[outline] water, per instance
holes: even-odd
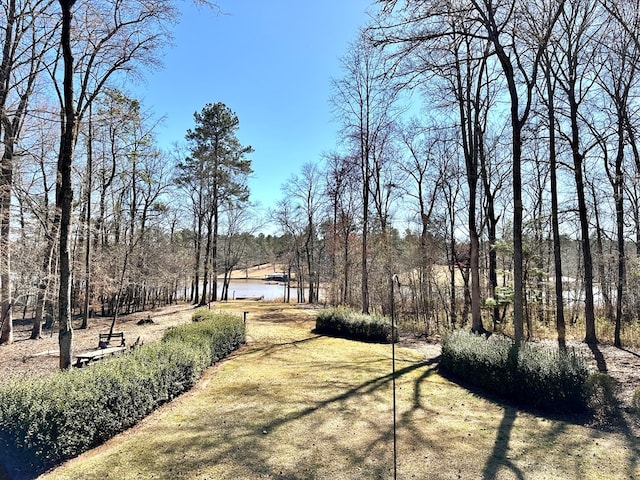
[[[262,297],[267,301],[284,301],[286,293],[286,284],[278,282],[271,282],[251,280],[232,279],[229,286],[229,299],[239,299],[243,297]],[[297,299],[297,288],[291,287],[290,297],[293,302]],[[223,290],[219,283],[218,294],[218,298]]]

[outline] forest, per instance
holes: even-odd
[[[519,342],[545,334],[564,346],[570,332],[588,343],[609,342],[617,346],[640,344],[640,156],[638,90],[640,59],[640,3],[634,0],[471,1],[389,0],[372,3],[370,24],[363,25],[341,59],[342,75],[332,79],[334,121],[342,134],[322,158],[312,159],[282,184],[278,205],[259,219],[248,188],[253,148],[238,141],[239,120],[231,106],[213,100],[196,113],[183,141],[170,151],[161,148],[155,134],[156,121],[141,102],[126,91],[126,80],[158,64],[180,6],[169,1],[10,0],[3,2],[0,101],[2,160],[0,175],[0,343],[12,343],[14,318],[33,318],[32,340],[41,337],[44,326],[59,332],[61,369],[71,366],[74,318],[85,329],[95,315],[112,317],[178,301],[203,305],[227,299],[231,271],[268,262],[282,266],[301,288],[293,301],[351,306],[365,313],[399,314],[399,321],[430,335],[463,326],[476,332],[503,331]]]

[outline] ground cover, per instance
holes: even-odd
[[[0,346],[0,383],[11,376],[21,377],[47,375],[59,369],[59,349],[57,332],[45,330],[40,340],[30,340],[31,330],[31,319],[14,319],[14,344]],[[177,325],[190,321],[195,307],[188,304],[177,304],[150,311],[137,313],[120,317],[114,331],[123,331],[128,346],[158,341],[167,330]],[[74,319],[74,354],[97,349],[99,333],[108,333],[111,323],[111,317],[96,317],[90,319],[88,329],[79,329],[81,319]]]
[[[166,405],[134,428],[42,477],[48,479],[75,478],[296,479],[392,479],[394,461],[393,447],[391,347],[313,335],[313,311],[284,304],[235,304],[225,307],[248,310],[248,345],[209,371],[193,390]],[[627,432],[609,433],[558,419],[544,418],[489,400],[442,377],[437,370],[437,348],[426,350],[397,348],[397,478],[463,479],[496,478],[554,479],[559,478],[602,479],[640,478],[640,451],[636,437]]]

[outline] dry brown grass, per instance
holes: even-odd
[[[282,272],[286,270],[286,266],[284,265],[269,263],[266,263],[249,267],[242,269],[236,269],[231,272],[231,279],[256,279],[260,280],[264,279],[266,275],[278,272]]]
[[[221,308],[248,311],[248,344],[229,359],[208,371],[196,388],[157,411],[138,426],[42,477],[48,479],[136,478],[183,479],[392,479],[393,455],[391,347],[313,335],[313,311],[290,305],[235,303]],[[536,416],[483,399],[438,375],[435,362],[410,349],[397,348],[398,455],[398,479],[468,479],[555,479],[560,478],[603,479],[640,478],[638,440]]]

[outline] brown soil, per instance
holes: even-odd
[[[57,333],[45,329],[40,340],[31,340],[31,321],[14,320],[14,344],[0,346],[0,383],[4,382],[11,376],[35,376],[46,375],[59,369],[59,350]],[[139,344],[152,342],[160,339],[166,330],[181,323],[190,321],[191,314],[193,310],[193,306],[181,304],[167,307],[153,311],[133,314],[120,317],[113,331],[123,331],[127,345],[133,345],[137,340]],[[111,323],[111,318],[104,318],[98,317],[89,320],[89,329],[79,329],[80,321],[74,321],[73,341],[74,347],[74,354],[97,349],[99,333],[108,333]],[[145,322],[138,325],[139,320]]]

